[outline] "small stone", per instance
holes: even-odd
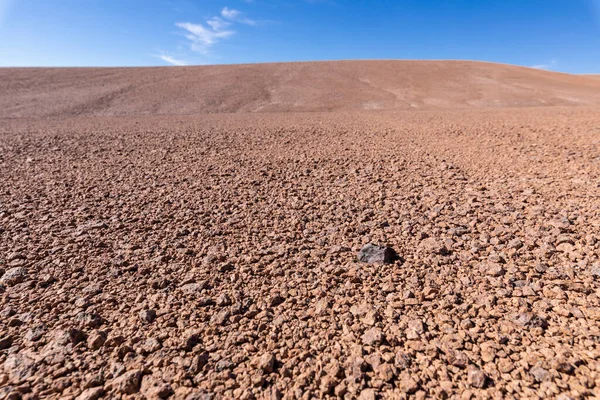
[[[215,304],[213,299],[211,297],[205,296],[200,298],[199,297],[196,304],[201,307],[209,306]]]
[[[92,387],[94,388],[89,388],[83,391],[76,399],[77,400],[96,400],[101,398],[104,394],[104,389],[101,387]]]
[[[337,360],[334,360],[324,368],[325,371],[328,376],[331,376],[337,378],[343,378],[343,370],[341,366]]]
[[[555,359],[553,362],[553,368],[559,372],[567,374],[572,374],[575,370],[574,366],[567,361],[559,358],[560,359]]]
[[[57,282],[57,280],[53,275],[49,274],[45,274],[41,276],[38,282],[38,284],[40,287],[45,288],[56,282]]]
[[[222,311],[213,315],[210,320],[210,323],[214,325],[224,325],[227,321],[231,315],[231,313],[226,309]]]
[[[157,311],[149,309],[151,310],[143,310],[139,312],[139,317],[142,322],[147,323],[152,323],[156,318],[156,312]]]
[[[13,252],[9,254],[8,254],[6,258],[7,263],[8,262],[11,262],[15,260],[19,260],[26,259],[26,257],[21,253],[17,252]]]
[[[383,363],[376,368],[379,378],[385,382],[389,382],[390,381],[394,378],[395,374],[395,372],[393,366],[387,363]]]
[[[383,334],[379,328],[374,327],[366,331],[362,336],[362,341],[364,345],[370,346],[381,343],[383,340]]]
[[[371,244],[367,244],[362,248],[358,254],[358,261],[373,264],[387,264],[392,263],[398,259],[398,255],[392,248],[388,247],[378,246]]]
[[[89,388],[98,387],[103,386],[104,382],[104,373],[103,371],[99,372],[86,374],[84,378],[82,388],[86,389]]]
[[[56,333],[55,341],[60,345],[64,345],[71,344],[75,345],[85,340],[86,338],[85,333],[79,329],[71,328],[64,331],[60,331]]]
[[[464,368],[468,365],[469,361],[469,360],[468,356],[464,353],[460,351],[450,350],[449,349],[446,353],[446,361],[450,364],[459,368]]]
[[[529,312],[524,312],[526,313],[521,313],[513,314],[513,321],[515,324],[529,328],[534,328],[538,327],[544,329],[548,328],[548,324],[545,318],[539,316],[533,313]]]
[[[354,305],[350,308],[350,312],[355,316],[359,318],[361,322],[366,325],[373,326],[377,322],[378,316],[375,310],[369,303],[363,303],[358,305]]]
[[[322,378],[321,379],[320,384],[320,388],[322,392],[326,394],[330,394],[337,385],[338,381],[335,377],[327,375]]]
[[[10,336],[3,336],[5,337],[0,337],[0,350],[4,350],[9,348],[11,347],[13,342],[13,338]]]
[[[424,334],[425,330],[425,327],[421,319],[415,319],[408,322],[408,329],[420,335]]]
[[[549,380],[551,377],[549,372],[545,369],[538,366],[533,366],[535,367],[530,368],[529,373],[534,377],[537,382],[541,382]]]
[[[104,345],[110,348],[115,348],[119,346],[125,342],[125,338],[123,336],[119,335],[110,335],[107,339]]]
[[[202,290],[206,289],[207,285],[204,283],[188,283],[180,287],[181,291],[185,293],[186,294],[199,294]]]
[[[320,315],[325,315],[329,309],[330,305],[330,303],[328,299],[327,298],[323,298],[316,303],[315,308],[315,312],[314,310],[315,315],[322,316]]]
[[[370,389],[365,389],[361,391],[360,395],[358,396],[358,400],[375,400],[376,398],[374,389],[368,388]]]
[[[37,341],[43,337],[43,336],[46,332],[46,327],[43,325],[39,325],[27,331],[24,338],[29,341],[33,342]]]
[[[232,302],[231,297],[224,293],[219,296],[216,301],[216,305],[221,307],[228,306],[232,304]]]
[[[27,270],[22,267],[16,267],[9,269],[4,273],[0,279],[0,283],[9,286],[13,286],[20,283],[24,282],[27,276]]]
[[[209,360],[209,353],[205,351],[198,355],[197,355],[193,358],[190,366],[189,369],[191,373],[196,374],[198,373],[208,364]]]
[[[161,345],[160,341],[155,338],[149,338],[144,341],[144,342],[141,347],[141,348],[145,353],[149,354],[157,351],[161,349],[162,345]]]
[[[106,341],[107,336],[104,332],[98,331],[93,331],[89,336],[87,340],[87,344],[88,348],[95,350],[96,350],[102,347]]]
[[[86,295],[92,297],[93,297],[101,293],[102,293],[102,288],[99,284],[95,283],[91,283],[84,288],[82,292]]]
[[[83,297],[81,297],[77,299],[74,304],[77,308],[84,309],[88,308],[90,305],[90,304],[89,300]]]
[[[494,277],[498,277],[504,274],[506,272],[505,271],[501,264],[493,262],[486,262],[480,265],[480,272],[486,275]]]
[[[271,353],[266,353],[261,356],[257,358],[255,362],[255,366],[260,369],[265,373],[269,374],[273,372],[274,371],[275,361],[276,361],[275,356]]]
[[[360,381],[364,376],[364,372],[367,365],[362,357],[356,356],[351,356],[347,361],[347,365],[345,375],[351,382],[355,383]]]
[[[143,394],[145,398],[149,400],[160,399],[168,398],[173,392],[171,386],[159,379],[155,378],[151,375],[147,375],[142,378],[140,389],[141,394]]]
[[[485,363],[493,361],[496,355],[496,351],[493,345],[487,344],[485,343],[480,346],[481,350],[480,349],[481,354],[481,358]]]
[[[334,395],[338,398],[343,398],[344,396],[347,392],[347,387],[345,383],[341,383],[337,385],[334,390]]]
[[[189,330],[185,332],[183,342],[183,346],[182,346],[185,351],[192,351],[193,348],[198,344],[200,339],[200,335],[196,331],[192,330]]]
[[[234,365],[230,360],[226,359],[220,359],[215,365],[215,369],[218,373],[219,372],[226,370],[233,369],[234,367]]]
[[[380,355],[377,353],[371,353],[373,354],[366,355],[364,358],[365,362],[370,365],[373,369],[374,370],[381,365],[382,361]]]
[[[508,243],[507,246],[510,249],[519,249],[524,246],[523,245],[522,241],[518,238],[515,238]]]
[[[447,255],[451,252],[447,248],[444,242],[433,237],[429,237],[420,242],[420,247],[421,249],[428,253],[435,254],[443,255]]]
[[[278,294],[273,295],[270,300],[269,303],[270,307],[275,307],[283,303],[285,300],[281,295],[277,293]]]
[[[467,380],[469,385],[476,388],[482,388],[485,386],[487,378],[484,372],[475,366],[474,365],[470,365],[467,371]]]
[[[535,267],[534,268],[536,271],[537,272],[541,274],[545,273],[548,269],[548,265],[544,263],[536,263]]]
[[[409,354],[399,350],[395,355],[395,365],[399,370],[403,370],[407,369],[411,366],[412,360]]]
[[[5,360],[3,367],[4,371],[15,384],[21,384],[36,374],[37,367],[36,362],[30,355],[25,354],[25,352],[18,352],[9,355]]]
[[[409,394],[411,394],[415,393],[419,389],[419,385],[417,381],[410,377],[404,377],[400,382],[400,386],[399,386],[402,392]]]
[[[132,370],[125,373],[112,381],[112,387],[119,393],[126,394],[130,394],[137,393],[140,388],[142,374],[140,370]]]
[[[555,247],[557,251],[564,253],[569,253],[573,251],[574,250],[574,246],[572,244],[564,242],[556,246]]]
[[[498,366],[498,370],[503,373],[508,373],[510,372],[514,369],[514,365],[513,361],[507,358],[502,358],[504,359],[499,360],[497,366]]]
[[[462,320],[461,320],[460,324],[461,328],[466,329],[470,329],[474,327],[475,327],[475,325],[471,319],[467,318]]]
[[[16,312],[13,308],[9,307],[7,307],[0,311],[0,318],[8,319],[16,314]]]
[[[80,312],[75,316],[75,320],[83,326],[90,328],[94,328],[99,327],[103,323],[103,319],[97,313],[91,312],[92,313],[86,312]]]
[[[330,254],[338,254],[350,251],[350,250],[348,247],[336,245],[330,248],[328,252]]]

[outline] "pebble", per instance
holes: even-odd
[[[545,369],[538,366],[533,366],[535,367],[530,368],[529,373],[537,380],[535,381],[541,382],[549,380],[551,377],[548,371]]]
[[[478,388],[482,388],[486,385],[487,378],[484,372],[478,368],[472,365],[467,368],[467,380],[469,384],[473,387]]]
[[[111,384],[112,388],[119,393],[124,394],[133,394],[139,392],[142,374],[141,370],[132,370],[124,373],[120,376],[114,379]]]
[[[480,271],[484,274],[489,275],[487,276],[497,277],[501,276],[506,272],[502,265],[498,263],[490,262],[485,262],[487,263],[483,263],[480,267]]]
[[[412,394],[416,393],[419,389],[419,385],[417,381],[410,377],[405,377],[400,381],[400,385],[399,386],[403,393]]]
[[[372,264],[389,264],[394,262],[398,257],[396,253],[392,248],[384,246],[378,246],[370,243],[362,247],[358,254],[358,260],[365,263]]]
[[[273,372],[274,371],[275,363],[276,360],[274,355],[271,353],[265,353],[256,359],[255,364],[256,367],[264,372],[264,373],[269,374]]]
[[[27,277],[27,270],[22,267],[15,267],[7,270],[0,278],[0,284],[9,286],[13,286],[24,282]]]
[[[362,336],[362,341],[364,345],[370,346],[381,343],[382,342],[384,337],[383,334],[379,328],[374,327],[366,331]]]
[[[0,350],[4,350],[10,348],[12,345],[13,341],[13,337],[11,336],[2,336],[4,337],[0,337]]]
[[[76,400],[97,400],[101,398],[104,394],[105,393],[104,388],[100,387],[92,387],[94,388],[89,388],[83,391],[80,395],[76,397]]]
[[[94,331],[88,336],[87,341],[87,346],[91,349],[96,350],[102,347],[106,341],[107,337],[105,333],[103,332],[98,331]]]
[[[156,318],[157,314],[155,310],[148,309],[150,310],[141,310],[139,313],[139,317],[142,322],[147,323],[153,323]]]

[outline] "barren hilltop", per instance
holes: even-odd
[[[330,62],[314,62],[150,68],[16,68],[0,69],[0,117],[64,117],[76,115],[145,115],[262,112],[422,109],[446,109],[567,105],[591,105],[600,103],[600,80],[591,76],[572,75],[501,64],[465,61],[334,61]]]

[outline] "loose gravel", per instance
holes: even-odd
[[[481,111],[333,113],[43,119],[5,119],[0,127],[0,399],[191,399],[428,398],[579,398],[600,396],[600,149],[600,111],[596,108],[547,108]],[[360,262],[357,254],[368,243],[392,248],[399,256],[389,263]]]

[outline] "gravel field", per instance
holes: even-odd
[[[578,398],[600,396],[600,108],[547,108],[490,110],[247,114],[32,119],[3,119],[0,128],[0,399],[169,399],[450,398]],[[356,254],[368,243],[392,247],[400,257],[389,265],[360,262]]]

